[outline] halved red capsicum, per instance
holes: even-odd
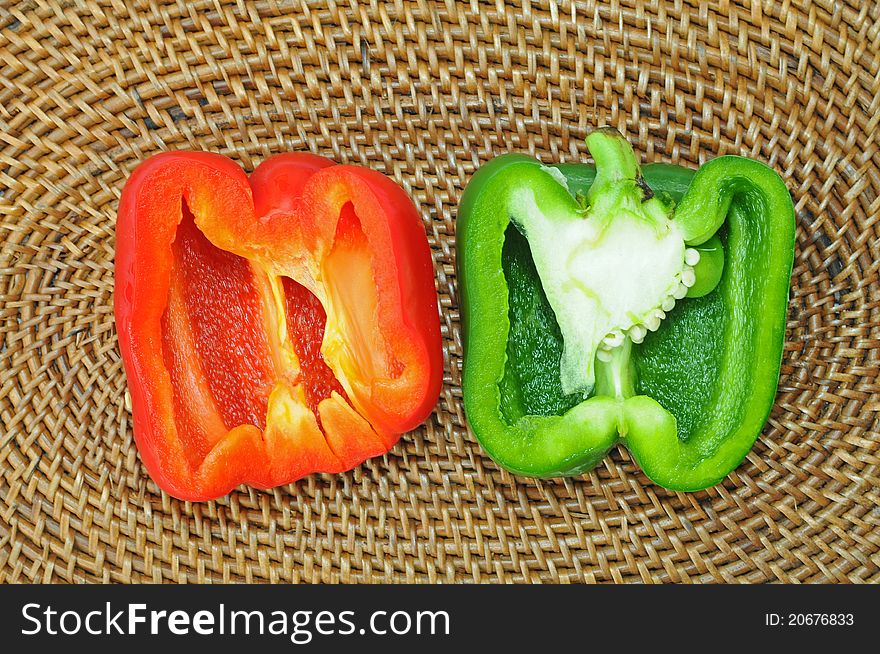
[[[131,397],[135,436],[144,465],[161,488],[179,498],[197,501],[220,497],[241,483],[264,488],[292,482],[309,473],[345,471],[393,447],[401,434],[419,425],[432,412],[442,381],[442,356],[432,262],[422,223],[411,200],[394,182],[377,172],[302,153],[273,155],[248,176],[228,158],[211,153],[173,152],[154,156],[135,169],[122,193],[117,222],[115,316]]]

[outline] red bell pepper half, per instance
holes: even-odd
[[[241,483],[263,488],[289,483],[313,472],[342,472],[390,449],[403,433],[422,423],[434,408],[442,380],[442,353],[431,256],[421,221],[408,195],[388,178],[372,170],[340,164],[310,154],[283,154],[269,158],[248,177],[230,159],[210,153],[172,152],[154,156],[135,169],[122,193],[117,222],[115,316],[131,397],[136,441],[144,464],[159,486],[177,498],[198,501],[220,497]]]

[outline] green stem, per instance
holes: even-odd
[[[586,140],[587,146],[595,162],[596,170],[596,179],[587,192],[587,200],[590,205],[597,205],[603,197],[618,186],[622,181],[636,181],[640,176],[639,165],[632,147],[624,137],[614,129],[605,127],[594,131],[587,136]]]

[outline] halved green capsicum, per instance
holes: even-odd
[[[546,165],[518,153],[499,157],[479,169],[463,193],[457,224],[457,253],[464,339],[463,389],[465,410],[473,431],[493,459],[515,473],[538,477],[577,475],[595,466],[615,443],[622,440],[651,481],[673,490],[694,491],[717,484],[744,459],[766,422],[775,397],[783,349],[787,303],[795,243],[794,213],[789,191],[776,173],[762,163],[735,156],[721,156],[695,171],[659,163],[640,168],[630,144],[614,129],[599,129],[586,138],[596,167],[579,164]]]

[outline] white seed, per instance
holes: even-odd
[[[652,313],[658,320],[662,322],[666,317],[666,313],[661,309],[663,308],[655,308]]]
[[[675,306],[676,302],[674,296],[669,296],[665,298],[661,306],[664,312],[670,312]]]
[[[633,343],[641,343],[644,339],[647,333],[647,331],[644,326],[640,325],[635,325],[629,329],[629,336]]]
[[[614,348],[620,346],[623,342],[624,336],[621,330],[615,329],[604,337],[603,342],[602,340],[603,345],[609,348]]]
[[[700,260],[700,253],[698,250],[691,248],[686,248],[685,255],[684,259],[686,264],[690,266],[695,266]]]
[[[682,273],[682,284],[689,288],[693,286],[696,281],[696,277],[694,272],[692,268],[685,268]]]
[[[661,320],[659,316],[653,313],[646,319],[645,325],[650,332],[656,331],[659,327]]]
[[[611,352],[604,347],[600,347],[597,352],[597,357],[600,361],[605,362],[610,362],[612,358]]]
[[[678,287],[677,287],[673,293],[673,297],[677,300],[683,299],[687,295],[688,287],[683,283],[679,283]]]

